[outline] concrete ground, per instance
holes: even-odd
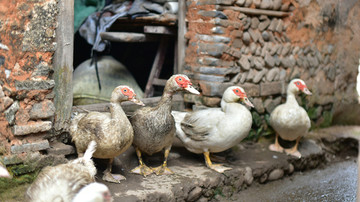
[[[96,161],[99,169],[98,180],[109,186],[115,201],[228,201],[239,201],[242,197],[241,193],[252,189],[252,187],[272,186],[264,183],[284,178],[290,179],[282,186],[280,181],[275,185],[279,187],[277,194],[287,193],[283,188],[289,187],[297,188],[296,184],[290,182],[302,177],[292,173],[317,168],[326,168],[328,165],[330,170],[324,173],[315,171],[315,176],[321,177],[332,173],[336,173],[334,180],[338,180],[348,175],[337,175],[343,173],[338,170],[344,170],[347,164],[331,167],[331,162],[352,158],[357,154],[357,139],[360,133],[360,127],[339,128],[335,127],[327,130],[313,132],[306,138],[302,139],[299,149],[303,157],[298,159],[280,153],[276,153],[268,150],[268,145],[273,141],[269,139],[261,139],[258,143],[248,142],[243,142],[231,150],[218,154],[217,158],[226,166],[234,168],[222,174],[217,173],[207,168],[202,155],[197,155],[189,152],[181,146],[174,145],[168,163],[169,168],[174,171],[174,175],[164,176],[151,175],[147,177],[131,174],[130,170],[138,165],[137,158],[132,148],[115,160],[113,172],[122,174],[128,179],[119,184],[106,183],[101,180],[101,172],[104,168],[105,162]],[[162,154],[144,158],[146,164],[154,167],[160,165],[162,161]],[[307,190],[300,187],[306,187],[307,178],[303,178],[304,185],[299,184],[300,189]],[[253,201],[250,192],[245,201]],[[353,172],[356,166],[348,168]],[[302,199],[298,192],[298,196],[295,200]],[[314,181],[321,180],[321,178],[314,178]],[[293,199],[290,192],[289,200]],[[280,198],[274,198],[274,201],[280,200]],[[351,194],[350,199],[355,198]],[[254,189],[253,193],[259,192]],[[274,189],[263,189],[270,191]]]
[[[245,190],[241,191],[232,198],[236,198],[240,201],[275,201],[279,202],[286,201],[338,201],[349,202],[356,201],[357,179],[357,164],[354,158],[347,159],[349,160],[334,163],[322,169],[317,169],[304,172],[295,172],[292,176],[264,184],[256,184]]]

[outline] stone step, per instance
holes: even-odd
[[[276,180],[289,175],[296,170],[303,170],[314,168],[324,162],[325,155],[321,148],[313,140],[303,139],[300,144],[299,149],[303,156],[301,159],[290,157],[282,153],[273,152],[268,150],[268,146],[271,142],[267,140],[258,143],[254,143],[250,141],[243,142],[232,149],[218,154],[217,158],[223,165],[233,169],[221,174],[207,168],[205,164],[203,155],[194,154],[188,151],[179,144],[174,144],[168,160],[168,166],[174,173],[173,175],[157,176],[154,173],[146,177],[130,173],[130,170],[134,168],[139,164],[133,147],[115,159],[113,167],[113,173],[120,173],[127,178],[119,184],[108,183],[101,180],[102,175],[102,171],[106,166],[106,161],[99,162],[95,161],[98,169],[98,174],[97,181],[104,183],[108,186],[114,198],[114,201],[207,201],[212,198],[216,198],[221,201],[229,198],[233,193],[238,192],[251,184],[255,181],[262,183],[269,181]],[[148,166],[153,167],[161,165],[163,158],[163,154],[157,154],[153,156],[145,156],[143,159]]]
[[[74,154],[75,152],[75,148],[71,145],[67,145],[61,142],[51,142],[50,144],[50,148],[46,149],[46,150],[48,154],[57,155],[65,155]]]

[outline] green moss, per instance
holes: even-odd
[[[320,127],[327,127],[331,126],[333,117],[333,115],[332,111],[324,111],[322,114],[323,120],[321,124],[320,123]]]
[[[300,96],[301,102],[300,106],[304,108],[306,110],[304,111],[309,111],[309,106],[307,105],[308,101],[307,99],[307,95],[306,95],[303,93],[302,93],[298,96]]]
[[[317,118],[317,108],[313,107],[310,107],[308,111],[307,112],[308,115],[311,120],[312,118],[312,120]]]
[[[19,176],[16,176],[11,179],[4,178],[0,178],[0,198],[4,201],[24,201],[24,194],[26,190],[35,179],[38,174],[38,172],[34,172]]]
[[[247,140],[251,140],[256,141],[261,137],[270,135],[275,133],[274,132],[273,130],[270,126],[270,116],[269,114],[261,115],[256,112],[253,111],[252,113],[253,121],[252,129],[250,130],[249,134],[246,139]]]
[[[223,196],[221,197],[225,197],[225,196],[222,192],[222,188],[221,187],[217,187],[214,191],[214,197],[218,195]]]
[[[260,127],[262,124],[263,120],[262,117],[256,112],[254,111],[252,112],[253,124],[255,124],[256,127]]]
[[[17,176],[28,173],[33,172],[36,168],[36,167],[25,164],[17,164],[19,165],[10,166],[9,169],[13,174]]]
[[[267,125],[261,125],[260,127],[252,128],[249,133],[249,135],[245,139],[247,140],[258,141],[260,137],[263,137],[268,136],[274,134],[274,130],[270,127],[267,127]]]
[[[0,198],[3,200],[1,201],[12,202],[25,201],[25,194],[27,189],[30,185],[30,183],[27,183],[11,188],[11,190],[6,190],[8,191],[2,192],[0,190]]]

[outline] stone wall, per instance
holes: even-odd
[[[339,43],[339,37],[348,38],[360,38],[347,30],[348,26],[340,25],[351,19],[359,19],[353,11],[354,1],[348,1],[346,6],[342,5],[340,1],[307,1],[300,4],[296,1],[278,0],[228,0],[224,1],[210,0],[199,0],[195,1],[187,1],[188,11],[187,10],[188,30],[186,37],[188,41],[185,72],[201,87],[202,97],[185,94],[185,101],[199,105],[218,106],[223,92],[230,85],[241,85],[251,98],[256,110],[252,111],[256,131],[266,129],[268,115],[277,105],[285,101],[287,83],[294,78],[302,78],[314,95],[309,97],[301,96],[297,100],[307,109],[314,126],[328,126],[331,122],[335,105],[356,100],[355,85],[356,72],[359,58],[359,48],[354,44],[343,50],[344,44]],[[353,57],[351,62],[343,59]],[[352,22],[356,28],[360,26]],[[348,9],[339,9],[344,6]]]
[[[53,125],[55,109],[53,102],[54,94],[52,91],[55,85],[53,78],[53,68],[52,64],[53,56],[56,48],[55,37],[55,32],[57,24],[58,4],[57,0],[19,0],[17,1],[0,1],[0,8],[0,103],[0,152],[1,160],[7,165],[14,165],[24,162],[37,162],[40,158],[46,149],[50,148],[49,138],[53,137]],[[20,171],[13,170],[13,173],[20,174],[34,170],[38,165],[24,167],[22,165]]]

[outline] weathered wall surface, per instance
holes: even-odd
[[[0,1],[0,86],[0,152],[1,160],[7,165],[12,165],[27,161],[33,164],[41,157],[39,151],[45,150],[50,147],[48,138],[52,136],[53,124],[55,108],[53,102],[54,95],[51,91],[56,84],[52,78],[53,70],[52,64],[53,56],[56,48],[55,37],[55,32],[57,24],[58,4],[56,0],[12,0],[8,1]],[[33,166],[22,167],[16,174],[20,174],[30,171],[41,164]]]
[[[253,113],[255,128],[258,132],[266,128],[266,120],[270,112],[279,104],[285,101],[286,88],[289,81],[294,78],[302,78],[314,95],[310,97],[299,97],[299,101],[308,111],[314,126],[328,126],[331,122],[333,113],[342,103],[355,103],[357,95],[355,91],[356,77],[359,55],[359,25],[355,19],[360,19],[359,13],[355,11],[360,6],[358,1],[303,1],[271,0],[229,0],[225,1],[207,0],[199,0],[197,1],[187,1],[188,7],[187,19],[188,23],[188,31],[186,35],[188,42],[186,53],[186,71],[200,86],[203,96],[199,98],[191,95],[185,95],[185,101],[210,106],[215,106],[219,104],[221,96],[226,87],[234,84],[242,86],[250,96],[255,106]]]

